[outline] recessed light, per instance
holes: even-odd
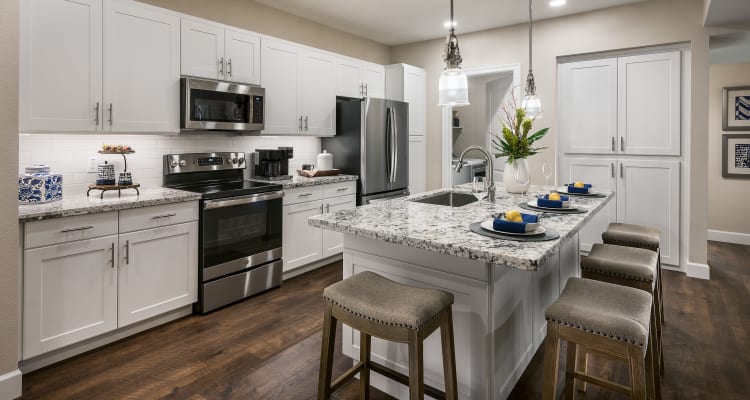
[[[549,3],[550,6],[555,7],[559,7],[564,5],[568,2],[565,0],[551,0]]]
[[[451,21],[445,21],[444,23],[444,27],[446,28],[450,28],[451,26]],[[457,25],[458,24],[454,21],[452,25],[453,25],[454,29]]]

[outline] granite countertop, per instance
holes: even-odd
[[[357,181],[359,176],[342,174],[342,175],[309,178],[295,175],[291,179],[283,180],[267,180],[257,177],[249,178],[252,180],[261,182],[278,184],[282,185],[284,189],[288,189],[300,187],[329,184],[341,182],[352,181]]]
[[[411,201],[451,190],[441,189],[419,194],[403,199],[397,199],[313,217],[308,220],[311,225],[348,234],[370,238],[420,249],[502,265],[523,270],[535,270],[554,254],[562,241],[575,235],[592,216],[611,200],[613,192],[600,190],[609,195],[605,198],[573,197],[576,206],[588,210],[588,213],[565,215],[539,212],[543,226],[555,229],[560,235],[560,239],[541,242],[521,242],[490,238],[471,232],[469,228],[470,223],[491,219],[493,214],[513,209],[528,213],[535,212],[519,209],[518,204],[532,199],[533,195],[522,196],[506,193],[499,182],[496,203],[492,208],[474,203],[461,207],[451,207],[419,203]],[[451,191],[469,193],[471,184],[457,186]],[[528,193],[542,193],[542,188],[533,186]]]
[[[113,192],[104,193],[104,199],[100,199],[98,190],[89,197],[84,194],[76,195],[64,195],[62,200],[49,203],[30,205],[19,205],[19,222],[23,222],[60,217],[80,215],[151,206],[199,200],[201,195],[197,193],[165,188],[157,188],[145,189],[141,188],[138,196],[134,190],[123,190],[120,198]]]

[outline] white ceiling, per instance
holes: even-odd
[[[750,27],[750,0],[704,0],[707,4],[704,26],[731,27],[745,28]]]
[[[449,18],[449,0],[254,0],[259,3],[350,33],[389,45],[397,45],[442,37],[447,33],[443,25]],[[454,10],[457,34],[477,31],[526,22],[528,18],[528,3],[523,0],[454,0]],[[534,5],[534,19],[546,19],[648,0],[568,0],[566,5],[559,7],[551,7],[548,0],[535,0]],[[743,2],[748,0],[737,0]]]

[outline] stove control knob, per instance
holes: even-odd
[[[238,159],[239,165],[243,165],[245,162],[245,158],[240,158]]]
[[[232,158],[230,157],[229,156],[226,160],[226,161],[228,164],[232,164]]]
[[[185,167],[187,164],[188,163],[184,160],[182,160],[179,162],[179,166],[181,167]]]
[[[175,169],[178,165],[177,161],[173,160],[172,159],[169,163],[170,168],[174,169],[174,167]]]
[[[232,164],[237,164],[239,162],[238,158],[233,158],[232,160]]]

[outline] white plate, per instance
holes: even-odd
[[[546,207],[538,206],[536,200],[532,200],[527,202],[528,206],[540,209],[547,210],[552,210],[556,211],[563,210],[576,210],[576,208],[571,206],[572,207],[556,207],[558,208],[552,207]]]
[[[493,224],[494,220],[488,220],[481,223],[481,227],[486,230],[491,232],[509,235],[526,236],[538,235],[542,234],[546,232],[545,228],[543,226],[539,226],[536,230],[529,232],[521,233],[501,231],[493,229]]]
[[[557,189],[558,193],[563,194],[575,196],[595,196],[599,194],[593,190],[593,187],[589,188],[589,192],[587,193],[574,193],[568,192],[568,190],[567,186],[564,186]]]

